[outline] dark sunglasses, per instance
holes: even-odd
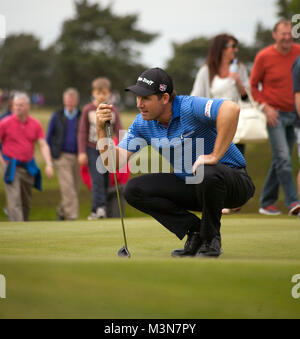
[[[238,45],[236,43],[232,44],[228,43],[230,44],[228,44],[224,47],[229,48],[233,48],[233,49],[238,47]]]

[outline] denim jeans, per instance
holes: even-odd
[[[298,202],[298,196],[292,173],[292,169],[291,154],[296,140],[293,125],[296,118],[296,112],[279,112],[279,116],[277,125],[273,127],[267,126],[269,135],[270,144],[272,152],[272,159],[271,166],[268,172],[266,180],[264,184],[260,199],[260,206],[265,207],[273,204],[278,200],[280,184],[282,186],[285,198],[285,203],[289,208],[292,203]]]
[[[104,167],[100,156],[99,151],[90,147],[87,147],[88,165],[91,177],[92,183],[92,206],[91,211],[96,213],[97,207],[106,207],[107,191],[109,174],[107,172],[103,174],[97,170],[96,165],[98,157],[100,157],[98,161],[98,166],[100,162]]]

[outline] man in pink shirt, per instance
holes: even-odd
[[[35,142],[37,141],[42,155],[46,163],[45,172],[48,178],[53,178],[53,165],[51,159],[50,151],[40,122],[33,118],[29,115],[30,103],[29,97],[24,93],[17,93],[14,97],[13,102],[12,115],[3,119],[0,123],[0,142],[2,145],[2,155],[0,155],[0,164],[4,171],[4,178],[7,203],[8,216],[11,221],[27,221],[29,217],[31,197],[31,189],[33,186],[41,191],[41,176],[40,171],[34,160],[34,150]]]

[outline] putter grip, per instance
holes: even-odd
[[[108,138],[112,138],[111,126],[110,121],[106,121],[105,123],[105,127],[106,133]]]

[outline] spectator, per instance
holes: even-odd
[[[295,122],[295,131],[297,140],[298,148],[298,156],[300,160],[300,55],[296,60],[293,66],[292,72],[293,78],[293,87],[295,95],[295,104],[298,115],[298,116]],[[297,180],[298,194],[300,194],[300,169],[298,172]],[[300,216],[300,214],[297,215]]]
[[[0,141],[2,144],[2,156],[0,156],[0,162],[4,169],[4,177],[8,214],[10,221],[28,221],[31,204],[31,190],[32,186],[40,190],[42,189],[41,184],[41,172],[34,159],[34,150],[35,142],[37,141],[42,155],[46,163],[45,172],[49,179],[53,177],[53,167],[49,148],[44,136],[44,132],[40,123],[29,115],[30,105],[30,100],[26,93],[18,93],[14,96],[13,105],[13,114],[0,122]]]
[[[246,67],[240,63],[237,64],[237,72],[230,72],[230,66],[236,58],[236,54],[238,51],[238,40],[233,36],[226,34],[220,34],[213,39],[208,53],[208,57],[205,65],[201,67],[196,77],[191,94],[193,96],[212,98],[225,98],[238,103],[240,99],[247,99],[247,93],[246,89],[249,88],[249,81]],[[237,146],[244,156],[244,145],[237,144]]]
[[[292,83],[292,66],[300,52],[300,45],[293,43],[291,22],[286,20],[280,20],[275,26],[272,33],[275,44],[265,48],[257,54],[252,71],[250,80],[252,92],[254,99],[261,104],[261,107],[265,113],[267,120],[267,125],[272,153],[272,162],[260,198],[260,206],[259,213],[269,215],[277,215],[282,214],[275,205],[278,198],[280,185],[282,186],[285,197],[285,202],[289,209],[289,215],[297,215],[300,210],[298,196],[292,173],[291,155],[295,140],[295,135],[293,126],[297,115],[295,111]],[[260,84],[262,85],[262,90],[259,92]]]
[[[106,207],[107,201],[108,174],[103,164],[98,151],[96,148],[97,142],[96,117],[96,110],[99,104],[103,102],[107,102],[111,96],[111,84],[109,79],[102,77],[95,79],[92,83],[92,91],[93,101],[84,107],[80,121],[78,139],[78,146],[79,150],[78,161],[81,166],[88,165],[92,181],[92,200],[91,213],[88,218],[88,220],[93,220],[106,217],[107,215]],[[119,134],[119,130],[122,129],[119,113],[115,107],[113,109],[114,118],[112,122],[114,130],[114,133],[118,138]]]
[[[61,202],[57,209],[58,220],[74,220],[78,218],[79,214],[79,202],[78,197],[80,177],[79,172],[79,167],[77,159],[78,148],[77,145],[77,134],[81,112],[78,107],[79,101],[79,94],[77,90],[73,88],[67,88],[63,94],[63,103],[64,107],[53,113],[48,127],[47,140],[51,150],[51,154],[54,160],[54,164],[57,171],[60,188],[61,198]]]
[[[191,94],[193,96],[212,98],[225,98],[238,103],[240,99],[247,100],[247,88],[249,88],[249,81],[246,68],[243,64],[239,63],[236,64],[236,70],[230,69],[230,67],[236,60],[236,54],[238,50],[238,40],[233,36],[226,34],[220,34],[213,39],[208,53],[208,57],[205,65],[201,67],[196,77]],[[235,144],[244,156],[245,150],[245,144]],[[231,211],[225,207],[222,211],[223,214],[227,214]],[[234,210],[238,211],[240,208]]]

